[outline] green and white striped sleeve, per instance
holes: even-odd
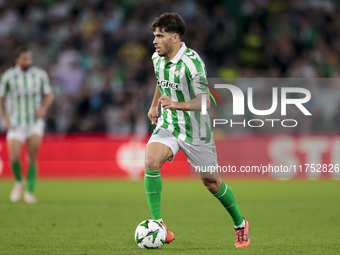
[[[182,57],[187,67],[186,74],[191,83],[191,85],[195,95],[196,95],[203,93],[207,93],[205,92],[210,90],[209,89],[201,83],[208,84],[207,79],[207,74],[206,69],[204,63],[197,53],[194,51],[190,49],[186,50],[186,54]]]
[[[1,76],[0,83],[0,97],[4,97],[7,93],[9,90],[9,83],[8,72],[6,72]]]
[[[41,74],[42,89],[42,93],[45,95],[51,93],[52,91],[50,83],[47,72],[46,71],[41,69],[40,72],[41,72],[40,76]]]

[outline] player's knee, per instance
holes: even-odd
[[[14,164],[19,162],[19,156],[11,156],[11,163]]]
[[[151,171],[160,169],[160,162],[157,158],[153,157],[147,157],[145,161],[145,165],[146,169],[151,170]]]
[[[12,163],[18,163],[20,161],[19,156],[20,158],[20,154],[16,153],[11,153],[10,155],[10,159]]]
[[[35,163],[36,159],[36,158],[35,154],[34,156],[31,155],[27,158],[29,158],[29,163]]]
[[[37,154],[37,149],[30,149],[28,153],[28,158],[30,163],[35,163]]]

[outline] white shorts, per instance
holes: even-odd
[[[36,123],[33,126],[25,128],[21,127],[15,127],[10,129],[7,133],[6,138],[7,140],[11,140],[13,139],[18,141],[22,143],[24,143],[27,139],[33,135],[37,135],[40,137],[42,137],[44,133],[45,124],[44,120],[40,119],[38,119]]]
[[[183,141],[179,139],[167,131],[162,129],[160,129],[158,133],[151,136],[147,144],[154,142],[162,143],[167,146],[171,149],[173,153],[173,157],[170,158],[166,161],[172,161],[181,148],[182,149],[192,167],[196,168],[196,166],[201,166],[205,167],[212,166],[217,166],[217,159],[216,148],[213,142],[208,144],[200,145],[194,145]]]

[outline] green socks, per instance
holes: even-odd
[[[214,195],[221,203],[226,209],[229,213],[233,220],[235,226],[238,226],[242,224],[243,220],[243,218],[241,214],[234,195],[231,189],[222,181],[222,185],[218,192]]]
[[[26,190],[31,193],[35,192],[34,191],[35,186],[36,182],[36,165],[34,164],[30,164],[29,167],[27,177],[27,185]],[[20,162],[12,162],[12,167],[15,177],[16,181],[22,181],[21,172],[21,166]]]
[[[155,171],[151,171],[147,169],[145,169],[144,185],[148,201],[149,208],[151,212],[152,219],[156,220],[161,219],[161,200],[162,182],[160,172],[160,170]],[[235,226],[241,225],[243,221],[243,218],[237,205],[236,200],[232,191],[223,181],[222,185],[219,191],[214,195],[222,204],[226,208],[233,220]]]
[[[148,201],[149,208],[152,216],[152,219],[157,220],[162,218],[161,216],[161,212],[160,208],[161,204],[161,200],[162,182],[160,173],[160,169],[155,171],[151,171],[147,169],[145,169],[144,185]]]
[[[34,164],[30,164],[29,167],[27,177],[27,185],[26,190],[31,193],[35,192],[34,191],[35,186],[36,182],[36,165]]]
[[[18,162],[12,162],[12,168],[16,181],[20,181],[18,182],[22,181],[21,172],[21,167],[20,162],[16,161]]]

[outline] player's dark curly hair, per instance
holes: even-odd
[[[30,47],[28,45],[24,44],[22,45],[21,45],[15,48],[14,52],[13,53],[14,59],[15,59],[19,58],[22,53],[29,51],[31,51]]]
[[[161,32],[162,31],[167,32],[178,33],[181,39],[184,34],[186,26],[184,21],[180,15],[178,13],[174,12],[168,13],[170,12],[166,12],[161,15],[154,20],[151,26],[151,30],[154,32],[158,26]]]

